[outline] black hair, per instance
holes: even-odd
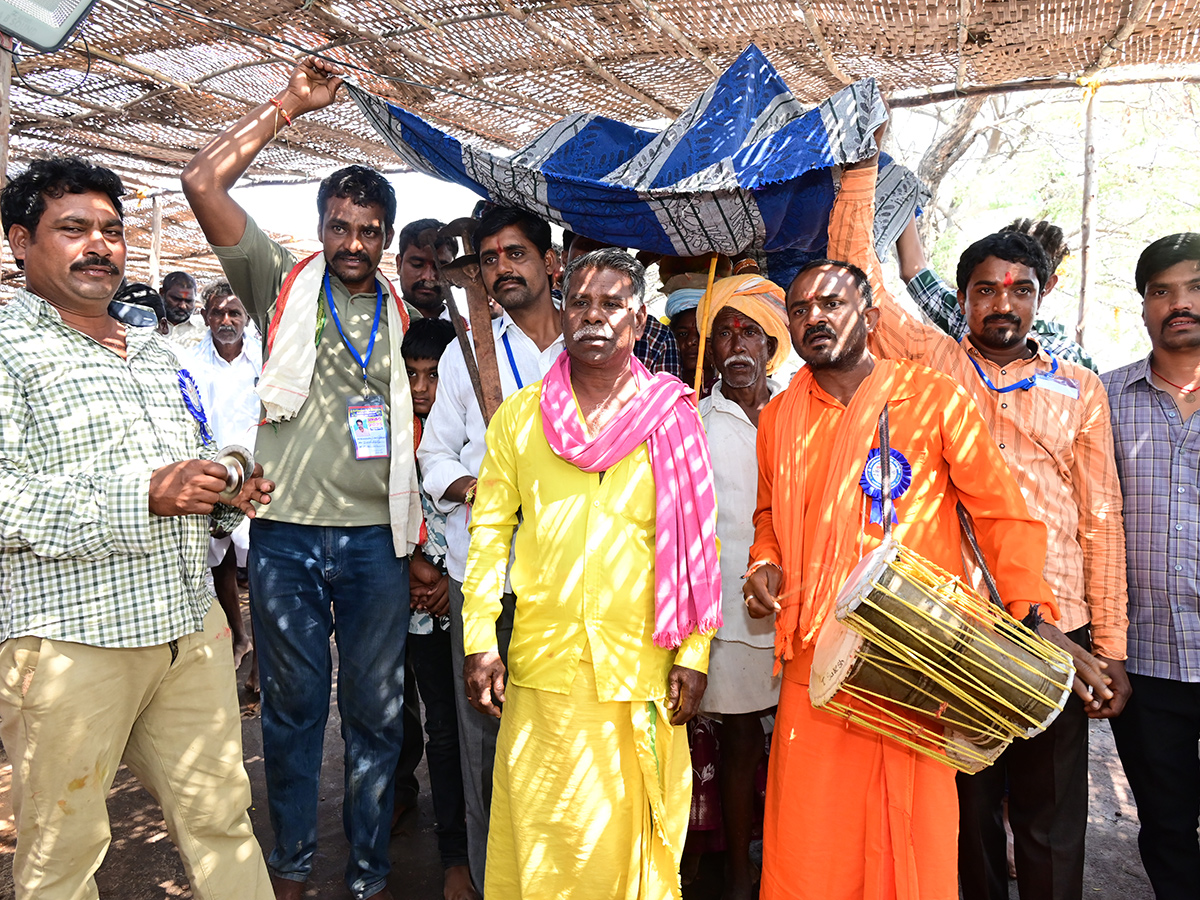
[[[794,284],[798,277],[809,270],[823,266],[831,266],[839,268],[850,273],[853,278],[860,295],[865,301],[866,307],[873,306],[873,295],[869,279],[865,271],[859,267],[849,262],[822,258],[809,261],[799,268],[789,285]]]
[[[1139,257],[1135,270],[1135,284],[1138,293],[1144,298],[1147,284],[1151,278],[1181,262],[1190,261],[1200,262],[1200,233],[1177,233],[1160,238],[1147,246]]]
[[[182,283],[188,286],[195,292],[197,285],[195,278],[189,273],[182,271],[174,271],[164,276],[161,283],[160,293],[164,294],[173,287]]]
[[[1035,271],[1039,286],[1039,296],[1043,292],[1053,270],[1047,254],[1038,240],[1024,233],[1013,231],[1004,231],[989,235],[970,245],[962,254],[958,263],[956,275],[958,290],[966,292],[971,275],[980,264],[990,257],[1027,266]]]
[[[447,320],[432,318],[419,318],[411,324],[403,338],[401,351],[404,359],[426,359],[439,360],[447,346],[456,338],[454,325]]]
[[[411,246],[421,242],[422,233],[431,229],[440,230],[445,224],[434,218],[425,218],[408,223],[399,232],[396,252],[398,257],[402,257],[405,251]],[[435,241],[435,250],[449,248],[455,256],[458,251],[458,242],[456,237],[450,237],[440,238]]]
[[[1069,251],[1063,230],[1046,220],[1037,221],[1027,218],[1019,218],[1000,229],[998,233],[1021,233],[1034,238],[1040,243],[1050,262],[1050,272],[1052,276],[1061,265]]]
[[[0,222],[6,237],[14,225],[22,225],[32,236],[36,231],[45,210],[47,196],[56,199],[67,193],[79,194],[94,192],[105,194],[111,202],[118,217],[123,218],[122,196],[125,189],[120,177],[110,169],[94,165],[78,157],[69,156],[34,160],[25,171],[10,180],[0,193]],[[23,260],[17,260],[18,267],[23,269]]]
[[[394,227],[397,207],[395,192],[391,184],[377,170],[361,165],[352,165],[336,171],[322,181],[317,193],[318,222],[323,224],[328,202],[331,197],[350,199],[356,205],[362,207],[377,205],[383,209],[385,229],[390,232]]]
[[[477,255],[484,238],[497,234],[506,227],[517,226],[525,237],[532,242],[543,257],[552,247],[552,236],[549,224],[544,220],[528,211],[513,207],[495,207],[484,214],[473,235],[473,248]]]
[[[147,283],[124,283],[112,298],[117,301],[145,307],[153,310],[158,320],[162,320],[166,318],[165,304],[160,295]]]

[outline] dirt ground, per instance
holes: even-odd
[[[192,897],[179,858],[168,836],[157,805],[123,766],[116,777],[109,803],[113,839],[106,859],[96,876],[100,895],[107,900],[156,900]],[[1092,787],[1084,896],[1098,900],[1148,900],[1153,897],[1138,855],[1136,811],[1107,725],[1091,722],[1090,782]],[[342,831],[342,748],[336,706],[332,704],[326,734],[319,827],[319,847],[306,897],[349,900],[342,876],[348,849]],[[392,872],[388,883],[397,900],[438,900],[441,896],[441,869],[437,855],[427,775],[423,761],[417,772],[422,788],[417,811],[408,813],[391,845]],[[245,758],[256,802],[250,813],[258,839],[268,851],[273,843],[267,818],[260,729],[256,704],[243,694],[243,734]],[[13,893],[11,872],[14,835],[9,789],[11,766],[0,755],[0,900],[11,900]],[[721,859],[716,855],[706,860],[699,877],[684,892],[685,900],[718,900],[720,892]],[[245,682],[248,667],[244,666],[238,684]],[[1015,883],[1010,886],[1011,897],[1017,898]]]

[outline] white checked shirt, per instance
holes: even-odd
[[[468,528],[469,510],[465,505],[444,501],[443,496],[450,484],[464,476],[477,477],[485,449],[485,426],[458,342],[449,344],[438,365],[438,386],[436,400],[427,419],[417,455],[422,475],[422,485],[440,511],[446,514],[447,570],[451,578],[463,582],[470,539]],[[506,398],[519,389],[540,381],[565,348],[561,336],[543,351],[505,314],[492,321],[502,392]],[[510,360],[504,341],[506,335],[513,354]]]

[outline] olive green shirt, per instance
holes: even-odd
[[[341,338],[322,291],[318,316],[317,356],[308,398],[293,419],[259,427],[255,455],[266,476],[277,484],[271,503],[259,511],[260,518],[307,525],[344,526],[389,525],[388,491],[389,459],[356,460],[347,418],[347,400],[364,394],[361,369]],[[291,253],[269,237],[248,217],[245,233],[236,247],[213,247],[233,290],[266,335],[282,281],[297,262]],[[376,308],[376,294],[350,294],[344,284],[331,273],[330,284],[342,328],[361,357],[366,355]],[[366,374],[370,392],[389,402],[390,350],[387,309],[385,305]]]

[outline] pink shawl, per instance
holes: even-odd
[[[660,647],[677,648],[692,631],[711,632],[721,625],[721,586],[716,539],[716,502],[707,441],[691,390],[678,379],[666,374],[653,375],[635,358],[630,361],[639,389],[637,396],[624,405],[599,435],[589,441],[577,409],[570,382],[570,357],[564,352],[543,379],[540,403],[545,437],[556,455],[586,472],[604,471],[619,463],[643,443],[647,443],[656,489],[656,544],[655,567],[656,592],[654,642]]]

